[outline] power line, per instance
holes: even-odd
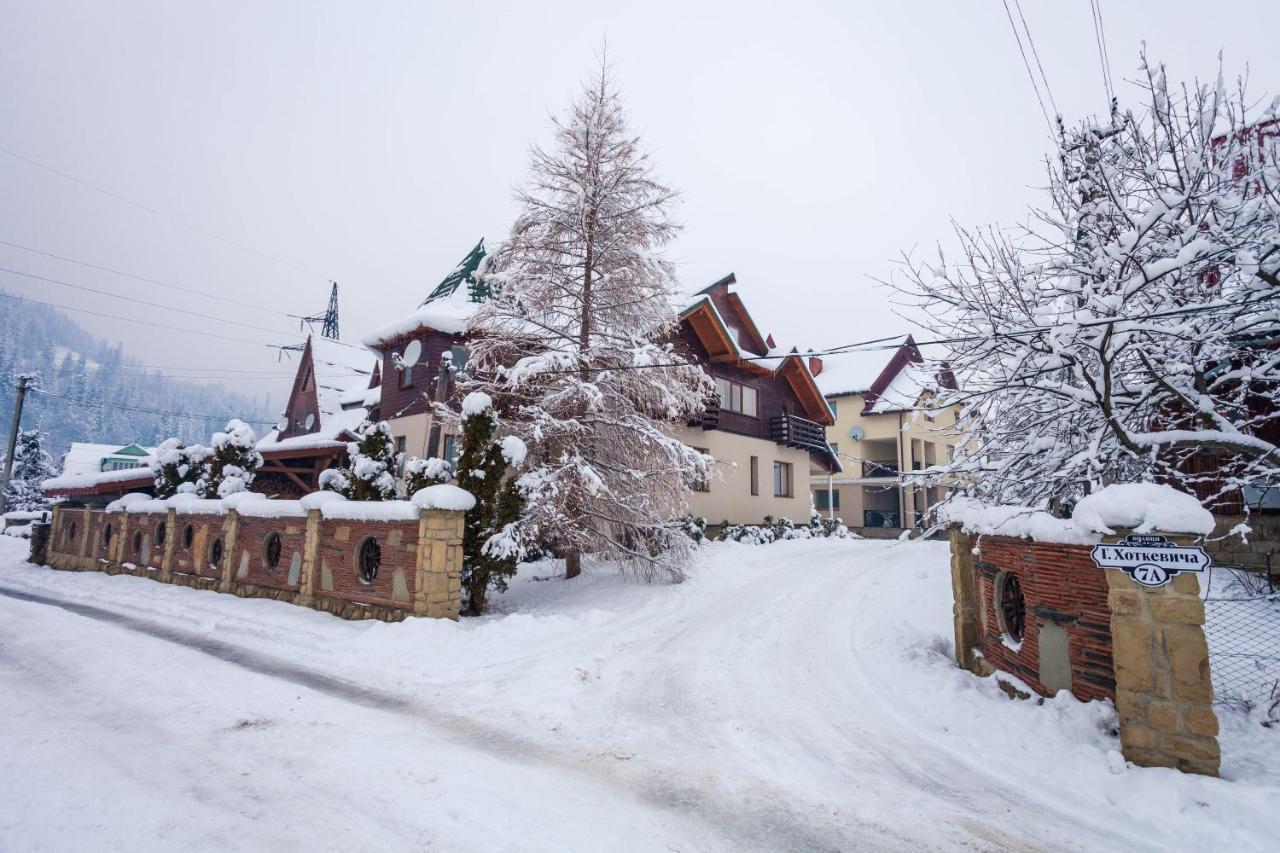
[[[1028,25],[1024,16],[1019,0],[1013,0],[1016,8],[1034,58],[1051,105],[1056,116],[1062,115],[1058,109],[1042,65]]]
[[[327,277],[310,269],[216,233],[210,230],[181,219],[97,185],[0,145],[0,152],[90,189],[203,235],[303,273],[327,281]]]
[[[1100,63],[1104,85],[1109,105],[1114,101],[1114,90],[1106,44],[1105,33],[1100,5],[1100,0],[1090,0],[1095,34],[1095,41],[1098,48]]]
[[[46,251],[0,239],[0,244],[24,251],[133,279],[138,281],[172,289],[239,306],[279,314],[286,317],[290,316],[287,312],[281,311],[226,297],[144,276],[134,274],[109,267]]]
[[[41,281],[134,303],[187,315],[280,335],[291,334],[279,330],[192,311],[188,309],[169,306],[149,300],[142,299],[47,277],[0,266],[0,271]]]
[[[1054,133],[1054,126],[1050,118],[1034,74],[1027,57],[1021,38],[1006,0],[1002,0],[1003,5],[1017,44],[1025,68],[1032,85],[1043,116],[1050,131],[1051,137]]]
[[[278,345],[203,331],[174,326],[128,317],[89,310],[71,306],[67,306],[23,296],[11,294],[0,291],[0,297],[43,305],[61,310],[77,312],[109,319],[117,320],[219,339],[233,342],[244,343],[276,349]]]
[[[55,398],[69,405],[84,406],[141,412],[149,414],[162,415],[194,419],[225,422],[234,416],[223,416],[209,415],[154,409],[146,407],[132,406],[96,401],[77,400],[71,397],[61,394],[36,388],[32,388],[28,390],[45,397]],[[276,422],[248,420],[247,423],[263,426],[276,427]]]

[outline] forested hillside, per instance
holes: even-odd
[[[204,440],[224,423],[189,417],[180,417],[159,412],[173,412],[234,417],[261,422],[275,421],[275,415],[266,411],[266,400],[240,395],[219,384],[207,384],[176,380],[128,356],[121,347],[96,338],[63,314],[51,308],[12,298],[0,298],[0,419],[6,439],[15,395],[16,376],[21,373],[36,373],[42,393],[27,394],[23,418],[24,428],[40,427],[50,435],[49,451],[58,459],[72,440],[124,445],[134,441],[149,445],[174,435],[187,442]]]

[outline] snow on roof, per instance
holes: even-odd
[[[78,442],[72,442],[63,457],[62,475],[96,474],[100,472],[103,458],[113,455],[123,447],[118,444],[102,444]],[[144,465],[154,453],[155,447],[142,448],[147,451],[147,457],[134,457]]]
[[[368,385],[373,371],[373,363],[368,351],[358,346],[322,337],[312,337],[311,342],[318,406],[318,425],[314,432],[281,440],[278,427],[257,442],[258,451],[331,448],[345,445],[345,433],[353,431],[367,416]]]
[[[874,414],[902,411],[909,411],[915,408],[925,390],[935,387],[936,383],[932,370],[927,366],[909,362],[890,382],[883,392],[877,397],[870,410]]]
[[[451,334],[462,334],[480,302],[488,295],[487,285],[474,276],[485,258],[484,242],[483,238],[427,297],[416,310],[370,333],[361,342],[376,353],[388,341],[424,327]]]
[[[136,481],[150,484],[153,480],[153,475],[148,467],[143,467],[102,472],[98,471],[74,474],[65,474],[43,481],[42,488],[46,493],[55,490],[84,489],[108,483],[125,483]]]
[[[889,364],[897,350],[906,340],[908,336],[904,335],[877,345],[875,349],[837,353],[822,356],[823,368],[815,380],[825,396],[864,393],[870,389],[875,381]]]

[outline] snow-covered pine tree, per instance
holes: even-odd
[[[516,522],[520,514],[520,499],[514,479],[506,477],[509,465],[519,465],[524,461],[526,448],[522,440],[510,435],[500,442],[495,439],[497,420],[491,398],[483,392],[471,392],[462,402],[462,449],[457,463],[456,480],[458,486],[474,496],[476,503],[466,514],[464,524],[462,584],[464,615],[479,615],[484,612],[489,590],[505,591],[507,578],[514,576],[521,551],[518,542],[505,537],[490,548],[490,539],[513,532],[508,527]]]
[[[154,480],[154,490],[157,498],[168,498],[180,493],[199,494],[199,484],[205,474],[210,449],[201,445],[183,446],[177,438],[168,438],[157,447],[155,456],[149,464]]]
[[[551,545],[566,557],[566,575],[576,576],[584,553],[615,561],[648,580],[661,575],[678,579],[693,546],[681,525],[690,483],[707,474],[708,459],[672,437],[671,428],[698,415],[709,392],[709,380],[699,367],[683,363],[666,340],[678,321],[672,307],[678,292],[672,265],[659,253],[679,229],[669,216],[677,195],[654,177],[649,159],[629,125],[606,60],[565,117],[554,122],[555,148],[532,150],[530,178],[516,198],[522,210],[507,241],[497,249],[483,274],[495,294],[477,310],[468,326],[470,361],[475,376],[463,387],[488,393],[504,415],[504,427],[531,447],[530,465],[518,481],[526,502],[521,522],[528,536]]]
[[[1157,479],[1197,494],[1207,506],[1242,487],[1280,481],[1280,448],[1272,442],[1280,415],[1280,191],[1280,98],[1255,116],[1243,91],[1227,92],[1220,71],[1215,84],[1169,90],[1164,67],[1149,67],[1143,56],[1142,106],[1064,131],[1057,162],[1051,162],[1048,198],[1022,230],[958,230],[962,258],[921,265],[908,259],[898,288],[935,316],[934,332],[954,340],[946,356],[959,387],[936,400],[941,407],[959,402],[967,411],[968,434],[941,478],[1003,503],[1063,509],[1095,487],[1124,480]]]
[[[45,509],[50,505],[42,490],[42,482],[58,475],[58,467],[45,449],[48,437],[39,428],[19,431],[15,444],[13,465],[6,495],[5,508],[11,511],[35,511]],[[0,466],[5,461],[0,458]]]
[[[253,429],[247,424],[237,419],[232,419],[227,423],[225,431],[215,433],[212,438],[212,456],[198,484],[198,493],[205,498],[221,498],[238,492],[247,491],[263,461],[261,454],[256,451],[257,438]]]
[[[349,467],[325,470],[320,477],[320,488],[338,492],[351,500],[364,501],[382,501],[396,499],[399,495],[396,477],[402,455],[396,452],[389,426],[385,421],[366,421],[357,428],[358,441],[348,443]]]
[[[452,479],[453,475],[449,461],[435,457],[425,458],[413,457],[405,461],[404,466],[405,494],[411,496],[422,489],[432,485],[445,483]]]

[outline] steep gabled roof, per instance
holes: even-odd
[[[281,425],[259,441],[257,446],[260,451],[287,448],[338,446],[354,437],[353,431],[364,419],[367,413],[364,402],[371,380],[374,365],[368,353],[360,347],[321,337],[309,337],[303,349]]]
[[[376,330],[361,341],[365,346],[377,352],[390,342],[423,329],[430,329],[454,335],[461,335],[477,305],[489,298],[491,292],[488,284],[477,275],[486,254],[482,238],[460,263],[431,292],[416,310]]]

